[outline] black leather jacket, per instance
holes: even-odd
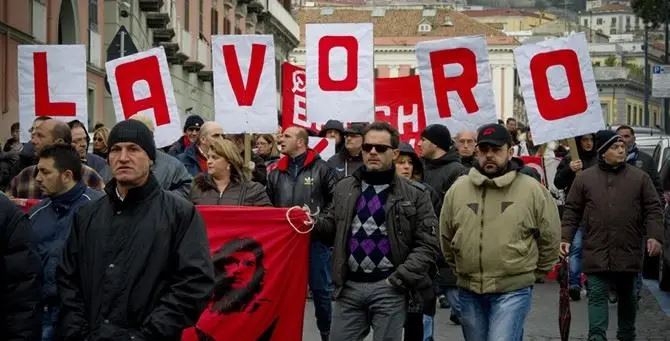
[[[273,164],[267,178],[267,194],[275,207],[286,207],[308,205],[314,213],[318,207],[321,211],[332,201],[333,189],[338,180],[337,172],[319,157],[317,153],[310,149],[305,153],[293,159],[285,157]]]

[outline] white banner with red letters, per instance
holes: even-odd
[[[277,118],[277,104],[275,72],[275,53],[273,37],[269,35],[220,35],[214,37],[212,44],[213,58],[215,120],[223,125],[227,133],[272,133],[276,131],[278,125]]]
[[[307,24],[306,29],[306,61],[307,105],[309,109],[308,120],[322,125],[331,119],[347,122],[374,121],[374,91],[373,26],[370,22],[366,24]]]
[[[531,45],[524,45],[514,49],[514,54],[529,123],[536,144],[567,138],[594,132],[605,128],[601,110],[599,94],[593,71],[586,38],[584,33],[578,33],[565,38],[550,39]]]
[[[453,135],[464,129],[475,130],[481,125],[497,122],[497,114],[492,84],[486,36],[477,36],[461,37],[417,43],[416,54],[421,82],[422,95],[427,124],[442,124],[448,127]]]
[[[142,114],[152,119],[155,126],[154,136],[157,148],[161,148],[172,144],[174,140],[183,134],[167,61],[163,47],[151,49],[107,62],[105,65],[115,110],[117,122],[125,120],[137,114]]]
[[[88,121],[86,65],[86,50],[84,45],[19,45],[18,50],[17,60],[18,70],[19,122],[21,127],[20,140],[25,143],[31,139],[29,130],[35,118],[42,116],[47,116],[67,122],[77,119],[87,125]]]
[[[314,137],[310,136],[308,143],[309,147],[318,153],[319,153],[321,158],[326,161],[336,154],[336,144],[335,139],[324,138],[318,137]]]

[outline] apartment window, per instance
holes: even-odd
[[[223,33],[224,35],[228,35],[231,34],[231,22],[228,16],[229,9],[224,12],[223,27]]]
[[[87,100],[88,120],[85,124],[87,123],[90,131],[91,123],[92,122],[94,122],[96,107],[96,105],[95,88],[88,88],[87,91]]]
[[[612,18],[611,19],[611,25],[609,25],[613,27],[616,26],[617,20],[618,19],[614,17]]]
[[[583,26],[588,27],[588,19],[584,19],[583,22]]]
[[[191,30],[190,29],[190,0],[184,0],[184,29],[187,31]]]
[[[98,0],[89,0],[88,11],[88,16],[89,30],[96,31],[97,33],[98,29]]]
[[[423,24],[419,25],[418,31],[421,32],[425,33],[426,32],[430,32],[431,30],[431,26],[428,24]]]
[[[597,25],[601,25],[603,24],[603,20],[602,18],[598,18],[596,22],[597,22]]]
[[[199,32],[202,36],[203,35],[204,17],[203,10],[203,0],[199,0]]]
[[[626,24],[628,27],[631,23],[631,18],[632,17],[628,16],[626,18]]]
[[[610,30],[610,34],[616,34],[616,29],[615,28],[611,28]]]
[[[216,9],[212,9],[211,12],[211,35],[217,35],[218,33],[218,12]]]

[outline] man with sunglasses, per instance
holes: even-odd
[[[549,191],[532,177],[520,173],[521,164],[511,161],[513,156],[513,145],[511,133],[500,124],[489,124],[481,127],[478,132],[476,153],[478,162],[467,175],[459,178],[446,195],[440,217],[440,229],[442,249],[449,265],[456,272],[460,304],[460,318],[465,340],[489,340],[494,339],[516,341],[523,339],[523,326],[532,303],[532,288],[537,278],[544,278],[558,259],[557,247],[560,241],[560,221],[557,208]]]
[[[200,130],[204,123],[204,120],[200,116],[196,115],[190,115],[186,120],[184,127],[184,135],[181,137],[169,147],[164,149],[165,152],[175,157],[185,152],[187,148],[197,141]]]
[[[333,278],[336,301],[334,306],[331,341],[361,340],[373,328],[375,341],[401,341],[407,310],[407,296],[411,305],[432,293],[434,289],[427,273],[434,268],[440,251],[436,234],[437,220],[431,200],[424,185],[397,175],[395,171],[394,161],[399,155],[399,132],[386,122],[375,122],[365,127],[362,146],[364,166],[335,185],[332,202],[314,226],[313,237],[333,247]]]

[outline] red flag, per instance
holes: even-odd
[[[219,206],[198,206],[206,225],[216,273],[216,284],[211,301],[195,326],[184,331],[182,341],[271,341],[302,340],[302,334],[308,271],[309,234],[299,234],[287,220],[289,210],[284,208],[231,207]],[[307,218],[303,211],[295,208],[290,215],[291,222],[301,231],[305,230],[303,223]]]

